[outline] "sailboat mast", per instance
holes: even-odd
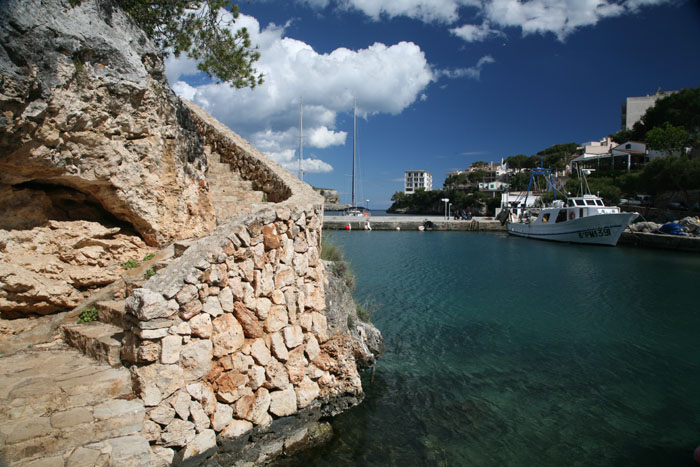
[[[356,101],[354,101],[353,120],[353,150],[352,173],[352,201],[351,205],[352,207],[356,206],[355,186],[355,182],[356,148],[356,111],[357,107],[356,105]]]
[[[300,97],[300,121],[299,125],[300,129],[299,138],[299,179],[303,181],[303,171],[302,167],[303,157],[303,97]]]

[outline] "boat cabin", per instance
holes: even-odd
[[[543,223],[558,223],[570,221],[586,217],[604,214],[612,214],[621,212],[618,207],[606,206],[600,197],[593,195],[586,195],[579,197],[568,198],[565,203],[561,200],[555,200],[551,206],[540,210],[534,222]]]

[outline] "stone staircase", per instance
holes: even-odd
[[[130,372],[124,368],[115,368],[99,363],[58,341],[49,345],[37,346],[12,354],[0,356],[0,466],[90,466],[123,465],[142,466],[151,465],[151,452],[148,441],[140,435],[146,410],[140,400],[133,399]]]
[[[210,192],[216,215],[218,224],[246,209],[249,204],[264,202],[264,192],[254,190],[251,181],[243,180],[238,173],[234,172],[228,163],[221,162],[219,154],[215,152],[207,145],[204,149],[208,159],[209,168],[207,174]]]
[[[180,242],[158,252],[155,257],[136,268],[125,272],[121,279],[94,294],[73,311],[54,318],[50,327],[58,331],[53,341],[46,343],[46,333],[35,343],[0,354],[0,466],[39,466],[68,465],[72,466],[115,465],[145,466],[162,464],[160,457],[152,453],[149,443],[141,434],[145,412],[143,401],[134,398],[130,372],[121,364],[122,341],[128,324],[125,314],[125,299],[134,289],[142,286],[148,279],[144,276],[149,269],[160,270],[187,249],[187,242]],[[208,180],[218,224],[245,210],[250,204],[264,202],[264,193],[253,189],[252,182],[243,180],[206,145],[206,153],[209,160]],[[77,323],[81,310],[93,307],[97,310],[98,320],[87,323]]]
[[[187,247],[185,243],[172,245],[158,252],[155,257],[136,268],[125,272],[121,280],[99,291],[73,311],[64,314],[56,328],[58,332],[48,343],[46,332],[38,337],[36,343],[0,354],[0,466],[101,466],[114,465],[147,466],[162,464],[157,457],[152,458],[150,444],[141,434],[145,411],[142,401],[134,397],[130,372],[121,365],[121,349],[125,326],[125,299],[130,291],[146,283],[146,270],[163,268]],[[98,321],[77,324],[80,311],[91,306],[97,310]]]

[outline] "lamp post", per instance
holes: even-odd
[[[366,207],[369,212],[369,204],[370,200],[368,198],[366,201]]]
[[[452,217],[451,212],[452,203],[449,203],[448,212],[448,220]]]
[[[441,201],[445,203],[445,219],[447,219],[448,212],[448,206],[449,198],[442,198]]]

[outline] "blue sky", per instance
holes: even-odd
[[[246,26],[263,56],[256,66],[265,74],[265,84],[255,89],[237,90],[202,79],[191,60],[169,58],[166,62],[167,75],[174,90],[183,97],[193,100],[273,159],[297,174],[300,96],[304,102],[304,180],[313,185],[337,189],[343,202],[350,202],[352,162],[352,106],[355,98],[358,106],[358,205],[369,199],[371,208],[388,208],[392,194],[403,189],[403,171],[421,169],[431,171],[436,189],[442,186],[446,172],[467,167],[477,160],[494,161],[520,153],[531,155],[556,143],[596,141],[619,129],[621,105],[626,97],[700,86],[700,2],[693,0],[252,0],[240,2],[241,15],[234,27]]]

